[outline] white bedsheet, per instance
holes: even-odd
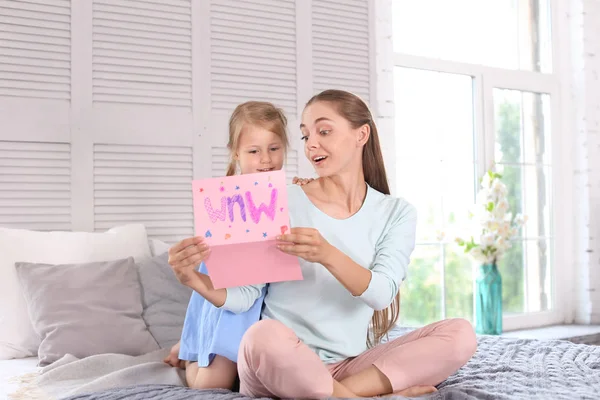
[[[18,389],[18,384],[14,383],[9,383],[10,378],[28,373],[35,372],[38,370],[37,364],[38,360],[37,357],[29,357],[31,358],[6,360],[0,360],[0,400],[8,399],[8,394],[13,392]]]

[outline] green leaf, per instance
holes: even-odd
[[[486,209],[488,212],[492,212],[494,210],[494,206],[495,206],[493,202],[489,202],[486,207]]]
[[[479,247],[479,245],[475,243],[473,238],[472,236],[470,241],[466,243],[465,249],[465,253],[469,252],[473,249],[477,247]]]
[[[488,170],[488,175],[490,179],[490,181],[493,181],[495,179],[502,179],[502,175],[498,173],[491,170]]]

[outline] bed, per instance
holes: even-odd
[[[478,351],[468,364],[440,385],[437,393],[420,399],[436,400],[515,399],[591,399],[600,399],[600,346],[577,344],[566,341],[543,341],[528,339],[517,339],[500,337],[480,336]],[[86,394],[80,394],[68,397],[69,400],[191,400],[218,399],[227,400],[246,399],[238,393],[226,391],[196,391],[180,386],[161,384],[130,385]],[[405,330],[397,329],[392,333],[392,337],[402,334]]]
[[[4,400],[8,398],[8,394],[17,390],[19,385],[11,378],[22,375],[35,372],[39,370],[37,366],[38,360],[36,357],[29,357],[31,358],[7,360],[0,360],[0,399]]]
[[[226,400],[243,398],[240,394],[226,391],[194,391],[183,386],[181,370],[168,367],[162,361],[171,346],[179,337],[190,294],[175,278],[168,263],[167,244],[155,242],[149,248],[145,227],[122,228],[128,236],[116,239],[109,235],[104,249],[91,249],[90,253],[101,254],[108,260],[117,257],[105,255],[106,248],[117,248],[110,240],[127,243],[126,249],[130,251],[133,243],[140,243],[139,248],[151,258],[140,261],[137,265],[142,296],[143,320],[159,345],[159,350],[137,356],[130,356],[114,351],[78,359],[70,355],[70,341],[62,340],[67,346],[63,357],[42,370],[38,369],[36,358],[0,361],[0,400],[20,388],[22,393],[16,400],[44,400],[53,398],[76,400],[115,400],[160,399],[171,400],[220,398]],[[600,346],[577,344],[565,341],[542,341],[499,337],[481,336],[478,351],[469,363],[439,386],[439,392],[425,398],[437,400],[473,399],[600,399]],[[109,330],[94,318],[71,320],[104,330],[104,344],[121,341],[112,325]],[[8,382],[7,378],[35,372],[39,374],[26,380],[27,387]],[[18,243],[32,243],[21,246],[25,255],[40,240],[21,232],[29,242],[19,236]],[[57,242],[65,247],[65,251],[77,247],[64,238]],[[389,334],[392,338],[404,334],[408,329],[396,328]],[[22,255],[7,261],[7,271]],[[106,296],[99,285],[96,294],[99,300]],[[57,291],[66,285],[64,281],[57,281]],[[11,288],[20,288],[19,281],[9,283]],[[11,275],[5,274],[0,281],[7,282]],[[24,297],[21,292],[14,292],[14,298]],[[93,290],[87,287],[82,289],[89,295]],[[17,331],[11,339],[20,339]],[[11,304],[2,300],[0,305]],[[86,243],[94,241],[81,239]]]

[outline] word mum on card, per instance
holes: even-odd
[[[271,173],[261,173],[193,181],[195,222],[198,236],[203,236],[209,245],[219,245],[274,240],[277,235],[284,233],[288,230],[289,220],[289,214],[287,208],[287,201],[285,177],[283,171],[278,171]]]
[[[289,217],[285,175],[284,171],[269,172],[192,181],[196,235],[203,237],[212,249],[206,264],[215,288],[301,279],[300,267],[297,258],[287,255],[276,248],[275,237],[289,231]]]
[[[245,196],[246,202],[244,202],[244,198],[239,194],[235,194],[231,196],[221,196],[221,202],[220,209],[214,209],[212,205],[209,197],[205,197],[204,206],[213,224],[218,220],[225,221],[226,219],[226,211],[228,211],[229,222],[234,222],[234,206],[238,204],[241,218],[246,223],[246,208],[245,204],[248,204],[248,209],[254,223],[257,224],[260,222],[261,213],[264,212],[273,222],[275,215],[277,203],[277,188],[272,188],[269,206],[262,204],[257,208],[253,200],[253,196],[251,191],[246,191]]]

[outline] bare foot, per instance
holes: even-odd
[[[435,392],[438,390],[433,386],[414,386],[394,393],[389,396],[397,395],[407,397],[416,397]]]
[[[171,348],[169,355],[162,361],[171,366],[180,368],[185,369],[185,362],[181,360],[180,361],[178,357],[180,346],[180,341]]]

